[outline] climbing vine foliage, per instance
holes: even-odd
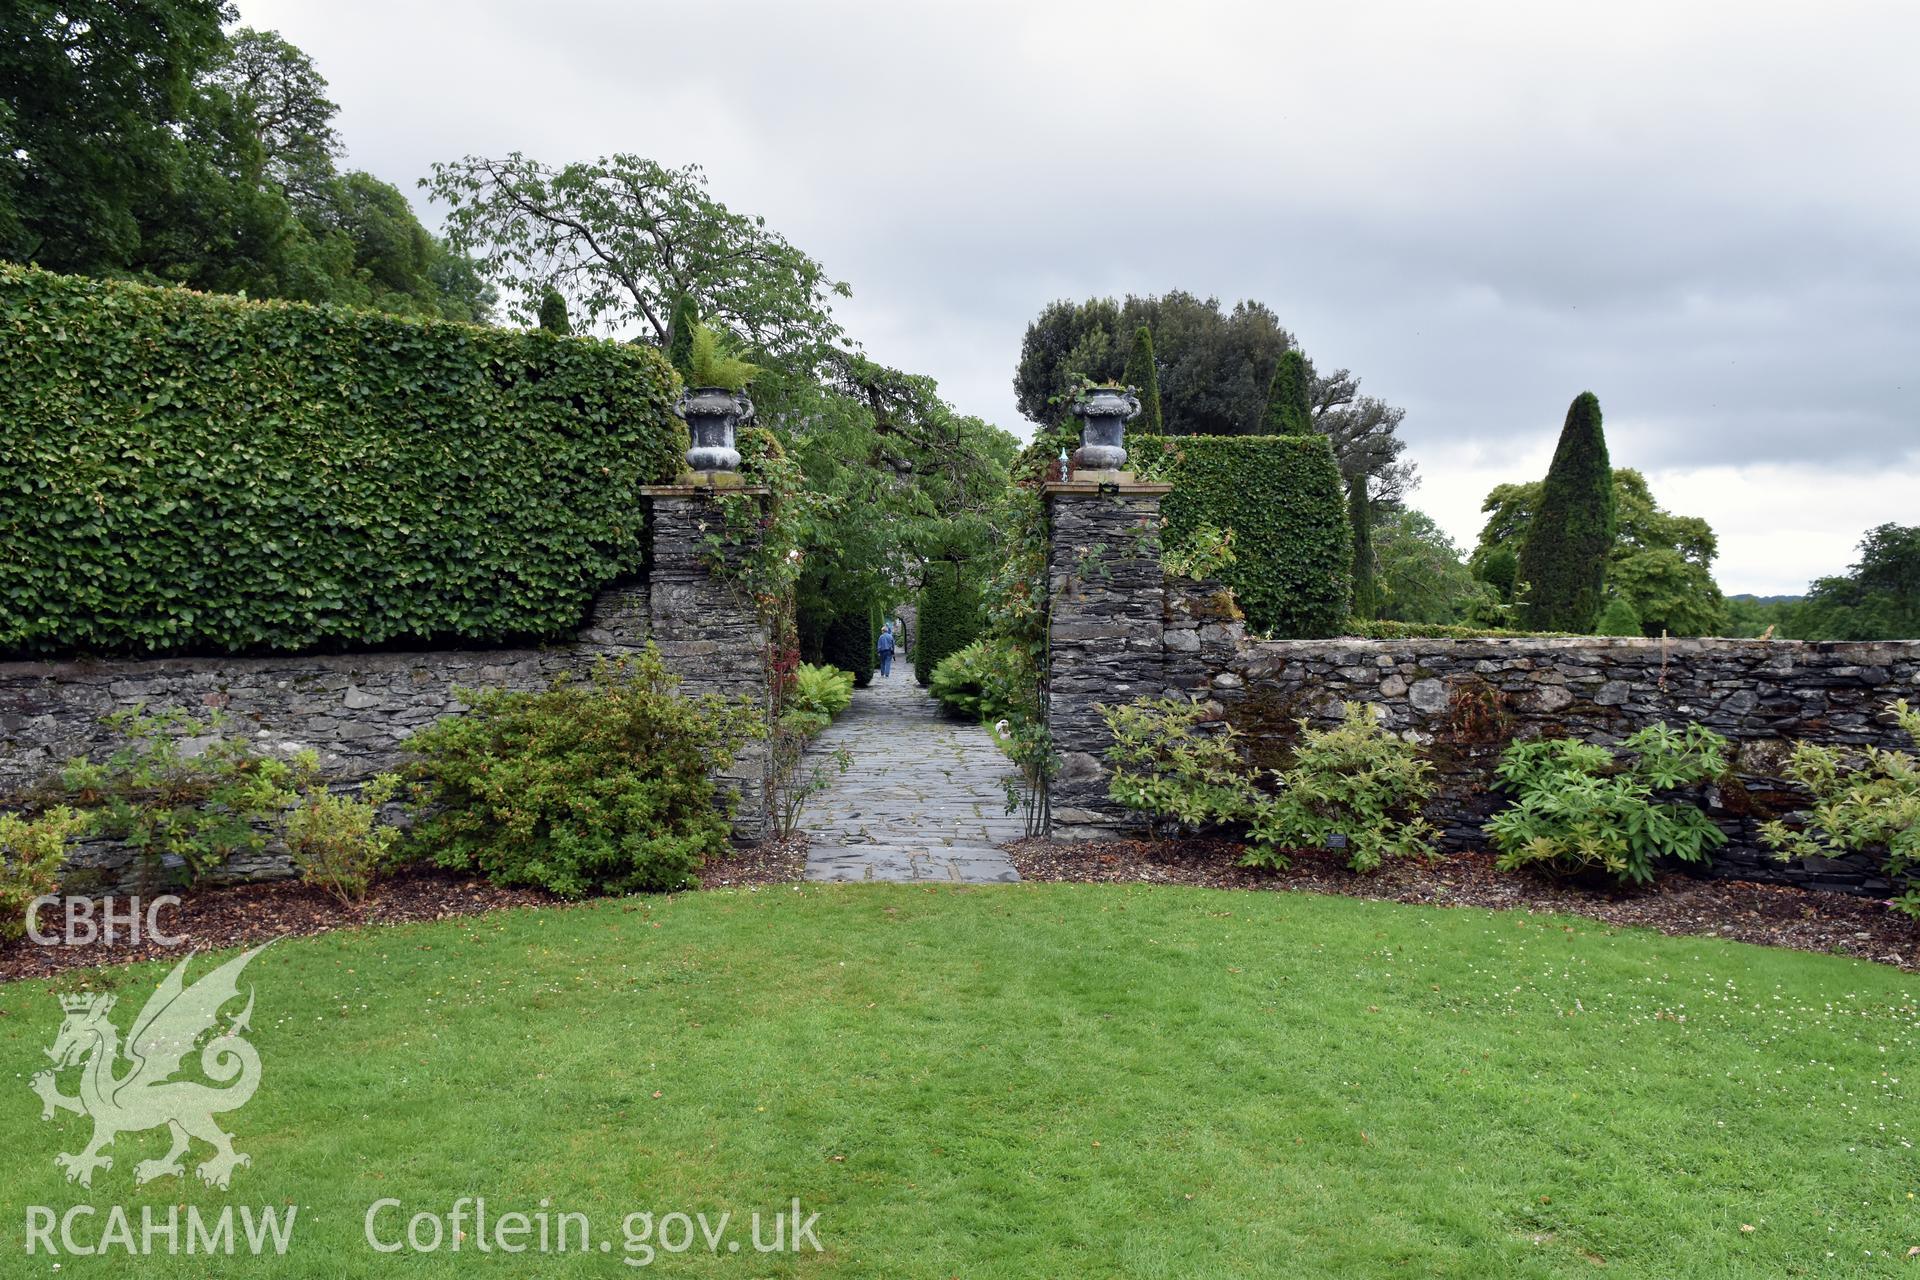
[[[686,428],[671,414],[675,378],[656,353],[623,344],[299,304],[255,302],[0,266],[0,341],[9,374],[0,384],[7,465],[0,473],[0,654],[244,652],[337,648],[433,639],[490,642],[563,636],[575,629],[596,589],[642,563],[642,485],[672,476],[686,447]]]

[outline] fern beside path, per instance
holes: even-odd
[[[806,878],[821,881],[1012,882],[1020,877],[1000,845],[1023,834],[1021,819],[1006,814],[1006,781],[1013,770],[984,727],[943,718],[935,701],[915,682],[911,665],[897,661],[890,679],[876,676],[870,687],[856,691],[851,708],[817,738],[810,754],[821,757],[845,748],[853,763],[809,808],[803,824],[811,839]]]

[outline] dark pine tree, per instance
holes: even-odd
[[[1290,348],[1279,357],[1270,387],[1265,422],[1267,434],[1276,435],[1307,435],[1313,433],[1311,406],[1311,371],[1306,359],[1299,350]]]
[[[1591,392],[1583,392],[1572,402],[1543,489],[1541,502],[1519,553],[1519,580],[1526,585],[1525,620],[1532,629],[1590,634],[1603,608],[1605,566],[1615,538],[1614,487],[1599,402]]]
[[[1367,488],[1367,477],[1363,475],[1348,481],[1348,512],[1353,540],[1352,593],[1352,616],[1362,620],[1373,620],[1379,612],[1374,567],[1374,556],[1371,539],[1372,524],[1371,503]]]
[[[1135,429],[1143,434],[1159,436],[1163,429],[1163,416],[1151,332],[1148,326],[1140,325],[1126,364],[1123,381],[1137,390],[1141,403],[1141,410]]]
[[[675,305],[668,339],[667,354],[670,365],[682,375],[683,379],[689,375],[692,333],[699,319],[697,307],[690,295],[682,295]]]
[[[568,336],[572,332],[565,297],[555,289],[548,288],[542,297],[538,317],[540,330]]]

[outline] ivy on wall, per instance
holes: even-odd
[[[672,477],[687,446],[685,426],[671,412],[676,380],[660,357],[639,346],[291,303],[267,303],[0,266],[0,420],[7,428],[0,450],[0,655],[246,653],[453,640],[487,643],[561,637],[577,628],[596,589],[640,566],[644,534],[639,486]]]
[[[1220,570],[1220,578],[1232,588],[1251,628],[1284,639],[1340,636],[1346,628],[1351,587],[1351,531],[1347,522],[1345,490],[1329,443],[1325,436],[1227,436],[1133,437],[1127,442],[1140,477],[1173,484],[1161,504],[1167,546],[1180,547],[1203,525],[1232,531],[1233,562]]]

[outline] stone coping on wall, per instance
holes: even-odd
[[[1042,487],[1046,495],[1088,496],[1092,495],[1161,496],[1171,492],[1173,485],[1164,483],[1136,481],[1130,472],[1096,472],[1078,471],[1073,480],[1045,482]]]
[[[771,494],[771,488],[764,486],[747,484],[734,473],[716,473],[706,478],[690,474],[673,483],[641,486],[639,492],[648,498],[712,496],[722,493],[761,496]],[[733,476],[732,482],[726,481],[725,476]]]
[[[1323,639],[1280,639],[1250,636],[1248,644],[1284,646],[1295,652],[1334,651],[1343,648],[1366,648],[1373,652],[1412,648],[1454,653],[1476,645],[1500,652],[1526,651],[1607,650],[1674,654],[1693,653],[1763,652],[1789,660],[1793,655],[1850,653],[1875,657],[1878,664],[1920,660],[1920,640],[1880,641],[1814,641],[1705,637],[1669,638],[1552,636],[1410,637],[1335,637]]]

